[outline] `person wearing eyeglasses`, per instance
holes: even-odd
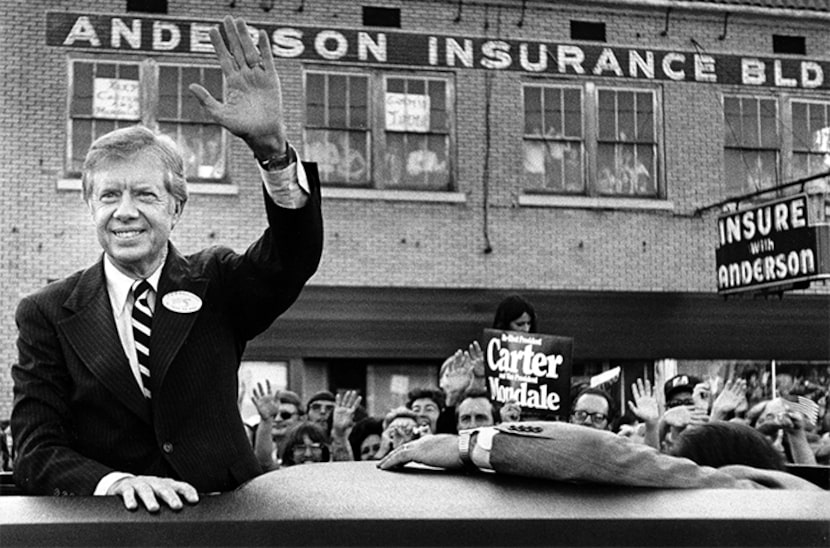
[[[574,400],[569,422],[575,424],[584,426],[600,430],[611,430],[613,423],[615,406],[612,397],[606,392],[597,388],[586,388],[580,392]]]
[[[259,382],[252,392],[252,400],[260,416],[260,421],[256,428],[254,435],[254,451],[263,469],[267,471],[279,468],[281,462],[284,456],[285,441],[288,430],[300,420],[301,414],[301,402],[299,397],[295,392],[289,391],[272,392],[269,381],[264,388]]]
[[[326,438],[326,434],[318,424],[310,421],[304,421],[292,426],[287,435],[282,466],[289,466],[322,462],[329,462],[332,458]]]

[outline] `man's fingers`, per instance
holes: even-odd
[[[160,507],[156,498],[154,489],[149,484],[141,482],[135,484],[134,490],[138,497],[149,512],[159,512]]]
[[[267,34],[264,30],[260,30],[258,38],[258,46],[261,56],[263,66],[267,72],[276,71],[276,70],[270,44]]]
[[[227,46],[236,67],[240,68],[246,65],[245,55],[240,41],[240,37],[237,28],[238,21],[245,22],[240,19],[235,22],[233,18],[227,15],[223,20],[223,25],[227,42]],[[243,33],[247,34],[246,29]]]
[[[407,445],[404,444],[387,455],[378,463],[378,468],[385,470],[402,466],[413,460],[409,456],[409,451]]]
[[[238,37],[245,61],[248,67],[253,68],[259,66],[261,59],[260,53],[257,50],[251,38],[251,34],[246,24],[243,19],[237,19],[235,23]]]
[[[134,489],[128,485],[118,490],[116,494],[120,495],[123,501],[125,508],[129,510],[136,510],[138,506]]]
[[[238,67],[227,47],[218,26],[209,30],[209,35],[220,65],[225,75],[232,74]]]
[[[189,90],[193,93],[202,105],[216,119],[218,110],[221,106],[221,103],[216,99],[202,86],[195,83],[189,85]]]

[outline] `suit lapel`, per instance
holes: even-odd
[[[164,306],[164,296],[172,292],[183,291],[198,296],[203,302],[208,285],[206,278],[191,278],[187,261],[170,243],[168,257],[160,278],[154,314],[150,347],[151,373],[153,381],[153,393],[159,393],[156,387],[161,386],[172,362],[192,328],[200,311],[188,312],[176,312]]]
[[[64,306],[76,313],[61,321],[58,325],[81,360],[100,382],[131,410],[150,424],[150,409],[134,378],[117,332],[103,273],[103,264],[99,261],[96,265],[85,271]]]

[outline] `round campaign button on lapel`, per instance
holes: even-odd
[[[163,306],[169,310],[178,313],[191,313],[199,310],[202,306],[202,301],[200,297],[188,291],[181,290],[168,293],[163,296],[162,301]]]

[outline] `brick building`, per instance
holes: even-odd
[[[267,377],[306,396],[321,388],[358,388],[366,394],[370,413],[382,413],[414,385],[434,384],[441,359],[480,335],[502,297],[518,291],[536,305],[542,332],[574,337],[574,376],[581,379],[619,365],[627,379],[653,372],[655,364],[701,373],[736,364],[767,364],[772,360],[826,367],[830,364],[830,287],[817,274],[811,285],[770,298],[749,293],[726,299],[718,294],[715,253],[720,202],[830,170],[830,4],[826,1],[599,1],[447,0],[338,2],[331,0],[184,0],[129,2],[33,0],[2,4],[2,159],[0,338],[0,419],[10,414],[12,398],[10,367],[16,358],[13,312],[20,297],[95,261],[100,251],[80,195],[79,166],[90,140],[116,126],[142,122],[173,135],[186,153],[191,199],[172,239],[184,253],[219,241],[241,251],[265,226],[256,168],[242,142],[209,124],[186,88],[193,80],[217,91],[223,85],[205,31],[229,12],[270,33],[282,78],[289,135],[305,159],[318,161],[324,181],[325,247],[321,267],[293,308],[247,347],[243,382]],[[815,221],[826,222],[827,177],[786,191],[808,193]]]

